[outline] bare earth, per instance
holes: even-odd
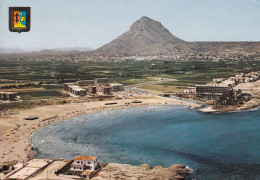
[[[134,166],[127,164],[123,164],[109,163],[106,167],[101,170],[96,176],[91,179],[96,180],[113,180],[117,179],[117,180],[121,179],[128,180],[138,179],[143,180],[149,180],[153,179],[162,180],[167,180],[184,179],[184,175],[190,174],[190,170],[185,167],[186,166],[176,164],[171,166],[167,168],[163,168],[162,166],[156,166],[152,169],[148,164],[144,164],[139,166]]]
[[[241,89],[243,92],[251,94],[254,97],[260,97],[260,80],[259,80],[255,82],[243,83],[242,83],[236,86],[235,89]]]
[[[200,105],[179,100],[149,95],[144,96],[136,95],[124,99],[109,101],[88,102],[80,103],[75,103],[60,105],[56,105],[42,106],[31,109],[23,110],[18,110],[18,112],[14,114],[8,115],[0,115],[0,125],[1,129],[0,138],[0,164],[2,164],[11,161],[20,161],[27,160],[34,155],[33,151],[31,150],[30,135],[35,131],[40,128],[52,123],[87,113],[91,113],[99,111],[115,109],[116,108],[122,108],[143,106],[158,105],[184,105],[192,107],[190,108],[200,107]],[[36,120],[23,120],[27,116],[36,116],[40,118]],[[134,100],[139,100],[143,102],[139,104],[131,103]],[[104,105],[109,102],[117,102],[117,105]],[[127,107],[125,104],[127,103],[130,103]]]

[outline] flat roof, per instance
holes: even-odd
[[[123,84],[110,84],[110,86],[123,86]]]
[[[51,162],[53,162],[53,160],[47,159],[33,159],[29,161],[28,161],[26,165],[26,167],[33,167],[40,168],[50,163]]]
[[[76,91],[86,91],[86,90],[76,85],[70,85],[69,87]]]
[[[220,87],[227,88],[229,86],[221,86],[215,85],[217,86],[211,85],[196,85],[196,87]]]
[[[23,168],[17,172],[7,178],[16,179],[24,179],[26,178],[41,168],[29,167],[25,167]]]
[[[27,162],[26,163],[25,167],[24,167],[12,175],[7,178],[10,179],[8,178],[12,179],[24,179],[31,175],[37,171],[41,168],[45,166],[54,161],[55,160],[49,159],[33,159]]]

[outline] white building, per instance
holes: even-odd
[[[71,83],[64,83],[64,90],[75,95],[84,96],[86,96],[86,90],[82,88],[79,86],[75,85]]]
[[[99,163],[98,162],[98,157],[96,156],[77,156],[74,160],[73,164],[72,162],[71,170],[76,171],[83,171],[88,170],[93,171],[97,168]]]
[[[110,84],[110,85],[112,92],[123,91],[124,89],[124,88],[123,84]]]
[[[69,87],[68,85],[69,91],[69,92],[75,95],[84,96],[86,95],[86,90],[80,87],[81,86],[74,85],[70,85]]]
[[[230,85],[223,86],[215,85],[196,85],[195,88],[195,93],[196,97],[198,94],[198,96],[203,95],[213,95],[213,96],[217,95],[221,95],[225,92],[229,91],[231,87]]]
[[[185,94],[195,94],[195,85],[189,85],[187,90],[186,88],[184,91]]]

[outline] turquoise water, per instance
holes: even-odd
[[[235,113],[211,114],[205,114],[201,113],[196,110],[190,110],[184,106],[157,106],[153,107],[132,108],[108,111],[93,114],[89,114],[67,120],[50,125],[37,131],[32,137],[32,141],[38,157],[61,158],[71,159],[77,155],[98,155],[101,163],[106,162],[126,163],[136,165],[146,163],[152,166],[161,165],[166,167],[178,163],[186,165],[195,170],[194,173],[187,179],[260,179],[260,137],[260,110],[250,111]],[[77,141],[72,140],[73,136],[77,136]]]

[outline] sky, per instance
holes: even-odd
[[[88,47],[95,49],[111,41],[128,30],[132,24],[143,16],[147,16],[162,23],[172,34],[186,41],[260,41],[260,0],[0,0],[0,47],[12,48],[15,47],[27,50],[48,49],[70,47]],[[8,17],[8,7],[25,6],[31,7],[31,31],[19,34],[15,32],[9,32]]]

